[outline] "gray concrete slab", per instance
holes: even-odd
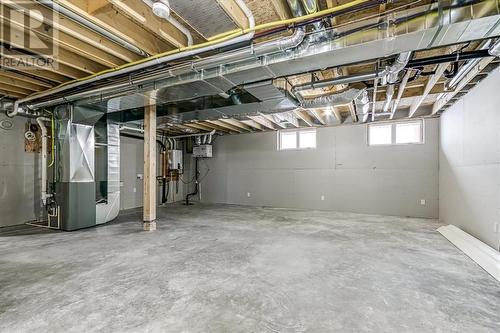
[[[159,209],[158,231],[143,233],[139,212],[133,211],[121,215],[118,222],[96,228],[69,233],[57,232],[35,232],[31,229],[0,231],[0,332],[7,332],[356,332],[500,332],[500,284],[435,231],[439,224],[434,220],[402,218],[317,211],[294,211],[279,209],[199,204],[194,206],[172,206]]]

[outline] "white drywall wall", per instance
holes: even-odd
[[[427,119],[425,123],[425,144],[372,147],[367,146],[367,125],[350,125],[317,129],[317,150],[277,151],[277,132],[272,132],[225,136],[217,138],[214,147],[214,158],[200,161],[200,171],[202,177],[210,170],[202,182],[202,200],[208,202],[311,209],[320,209],[391,215],[438,218],[438,119]],[[421,199],[426,201],[426,205],[421,205]]]
[[[440,142],[440,172],[439,176],[440,186],[440,220],[444,223],[457,226],[498,250],[500,245],[500,238],[498,228],[500,218],[500,68],[498,68],[454,105],[443,113],[441,117]]]

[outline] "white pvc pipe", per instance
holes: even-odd
[[[42,168],[41,177],[41,199],[44,206],[46,205],[47,197],[47,166],[48,146],[47,141],[48,143],[47,129],[43,121],[50,121],[50,119],[45,117],[38,117],[36,120],[38,124],[42,131],[42,141],[41,164]]]

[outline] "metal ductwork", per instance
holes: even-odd
[[[59,92],[55,91],[48,96],[40,96],[28,101],[20,101],[32,109],[36,109],[78,100],[80,105],[88,104],[94,107],[105,107],[106,100],[133,93],[155,98],[157,104],[172,102],[167,98],[162,98],[162,90],[175,86],[188,92],[192,83],[196,82],[211,86],[217,93],[225,93],[234,87],[244,84],[303,73],[357,62],[386,57],[390,55],[448,45],[486,38],[490,38],[500,35],[500,17],[496,1],[482,1],[482,2],[447,8],[434,5],[417,7],[394,13],[389,34],[381,34],[378,28],[372,26],[378,22],[378,18],[359,23],[372,27],[361,30],[355,27],[356,31],[351,33],[344,26],[339,32],[343,37],[321,42],[310,42],[304,49],[303,44],[284,50],[280,44],[285,39],[280,39],[199,60],[190,61],[170,68],[151,69],[181,56],[170,56],[129,68],[121,74],[127,75],[123,79],[117,78],[113,85],[104,84],[84,89],[77,89],[70,84]],[[291,38],[290,46],[303,38],[304,34],[299,28]],[[96,77],[92,84],[96,84],[102,78]],[[108,78],[115,77],[118,73],[110,73]],[[150,70],[147,74],[141,72],[146,68]],[[59,95],[64,90],[64,96]]]
[[[383,108],[383,112],[388,112],[391,103],[393,98],[394,92],[394,84],[398,81],[398,77],[401,71],[403,71],[411,58],[413,52],[404,52],[399,55],[396,59],[392,65],[387,67],[384,72],[386,76],[382,78],[382,82],[384,82],[387,84],[386,93],[386,99]]]
[[[345,91],[325,95],[321,96],[311,99],[303,100],[300,106],[305,109],[323,108],[349,104],[354,102],[355,103],[358,116],[362,116],[364,117],[368,114],[369,106],[369,101],[368,94],[366,89],[356,89],[352,88]]]

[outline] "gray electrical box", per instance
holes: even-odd
[[[183,154],[182,150],[170,150],[169,153],[169,169],[172,170],[182,170],[183,168]]]
[[[198,145],[200,146],[195,146],[193,149],[193,157],[206,158],[211,158],[212,156],[212,145]]]

